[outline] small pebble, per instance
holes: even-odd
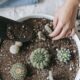
[[[36,30],[34,29],[33,29],[34,31]]]
[[[0,57],[2,57],[2,54],[0,54]]]
[[[8,27],[9,31],[11,28],[12,27]]]
[[[58,51],[58,48],[56,48],[56,51]]]
[[[4,69],[7,70],[7,68]]]
[[[22,25],[22,29],[23,28],[26,26]]]
[[[73,70],[71,66],[70,66],[69,70],[72,71]]]
[[[3,50],[0,51],[3,52]]]
[[[24,37],[25,38],[26,38],[25,34]]]
[[[73,53],[76,53],[76,50],[73,50]]]
[[[50,47],[50,44],[48,44],[48,47]]]
[[[69,71],[70,70],[71,72],[74,68],[74,64],[73,61],[70,65]]]
[[[37,42],[38,42],[37,38],[36,41]]]

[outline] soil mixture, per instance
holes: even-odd
[[[53,29],[52,21],[51,21],[47,19],[41,18],[42,19],[38,18],[33,18],[23,21],[23,25],[18,25],[14,24],[12,25],[8,24],[7,27],[7,37],[9,38],[4,40],[2,46],[1,44],[0,53],[0,73],[2,76],[3,80],[14,80],[11,76],[9,72],[11,68],[12,65],[18,62],[19,62],[23,63],[27,65],[26,68],[27,66],[28,73],[25,79],[26,80],[47,80],[48,74],[49,76],[49,71],[52,71],[54,80],[74,80],[75,78],[78,66],[78,53],[76,44],[72,38],[66,38],[55,41],[52,41],[50,37],[49,37],[47,32],[45,31],[44,26],[47,24]],[[30,63],[29,57],[32,51],[38,48],[44,48],[48,50],[51,57],[51,62],[48,68],[41,70],[39,70],[35,68],[34,69]],[[71,61],[67,64],[62,63],[57,60],[56,55],[57,52],[56,51],[57,48],[61,48],[62,47],[70,49],[71,53]],[[11,45],[15,43],[16,40],[19,40],[24,42],[23,44],[23,48],[22,46],[21,49],[19,53],[20,54],[12,55],[9,50],[9,49]],[[46,39],[44,40],[39,40],[38,36],[38,32],[40,31],[45,35]],[[30,40],[26,42],[22,39],[24,38],[25,40],[27,36],[27,40],[28,39]]]

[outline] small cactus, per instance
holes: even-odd
[[[17,63],[13,65],[10,71],[11,76],[15,79],[18,80],[24,80],[25,77],[27,72],[25,65],[21,63]]]
[[[9,51],[11,52],[9,53],[16,54],[19,52],[21,46],[23,45],[22,42],[16,41],[14,45],[11,45]]]
[[[45,29],[49,34],[52,33],[52,30],[49,26],[49,24],[46,24],[45,27]]]
[[[35,67],[38,69],[42,69],[48,66],[49,60],[49,56],[48,51],[43,48],[39,48],[35,50],[31,53],[30,60],[34,68]]]
[[[68,63],[66,62],[70,61],[70,56],[71,58],[70,51],[69,49],[61,48],[61,50],[58,50],[57,48],[57,59],[61,62]]]
[[[45,41],[46,39],[42,32],[40,31],[39,30],[38,35],[39,40],[41,40]]]

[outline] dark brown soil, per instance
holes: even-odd
[[[50,37],[48,35],[44,28],[45,25],[48,24],[49,24],[52,29],[53,25],[52,27],[52,21],[45,19],[40,19],[36,18],[34,19],[30,19],[26,20],[23,22],[24,26],[22,25],[8,25],[7,34],[8,38],[12,40],[4,40],[2,46],[1,44],[0,55],[0,71],[3,78],[3,80],[13,80],[13,79],[10,74],[9,72],[12,65],[13,64],[17,62],[21,62],[27,65],[28,73],[25,79],[26,80],[47,80],[47,78],[49,74],[49,70],[51,70],[53,73],[54,80],[74,80],[78,66],[78,54],[77,47],[73,39],[71,38],[65,38],[60,40],[54,41],[52,41]],[[46,48],[48,50],[51,57],[51,62],[48,68],[42,70],[38,70],[38,69],[32,67],[29,60],[29,57],[32,51],[36,49],[37,48]],[[62,47],[70,49],[72,57],[71,56],[71,61],[67,64],[62,63],[57,60],[56,55],[56,48],[60,48]],[[9,50],[9,49],[12,44],[14,44],[14,42],[16,39],[16,37],[19,41],[20,38],[26,38],[26,37],[28,38],[29,36],[33,36],[31,37],[29,42],[25,42],[19,53],[20,54],[12,55]],[[45,41],[41,40],[39,40],[37,35],[38,31],[42,31],[45,36],[46,36],[46,40]],[[71,68],[73,70],[70,70],[70,66]]]

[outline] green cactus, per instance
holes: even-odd
[[[69,49],[61,48],[59,51],[57,48],[57,59],[61,62],[68,63],[66,62],[70,61],[71,56],[70,51]]]
[[[33,66],[34,67],[38,69],[42,69],[48,66],[49,62],[49,56],[48,51],[43,48],[39,48],[35,50],[31,53],[30,59],[31,63]]]
[[[25,76],[26,76],[27,70],[24,64],[20,63],[17,63],[13,65],[10,71],[11,76],[15,79],[18,80],[24,80]]]

